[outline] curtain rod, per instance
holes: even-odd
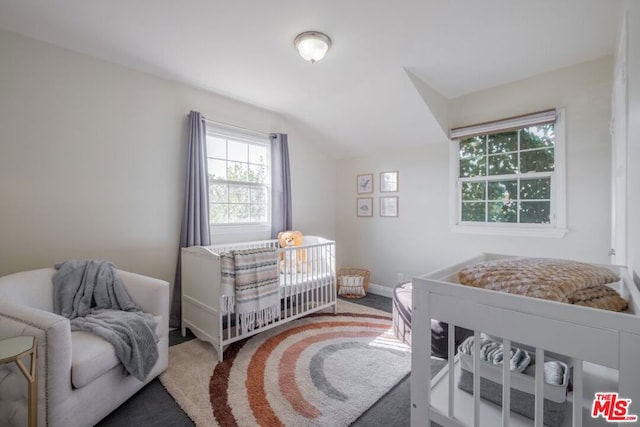
[[[203,120],[207,123],[218,126],[225,127],[232,129],[254,134],[260,136],[269,138],[271,134],[246,128],[222,122],[211,120],[203,117]]]
[[[450,129],[449,134],[450,139],[455,139],[466,138],[495,131],[505,131],[511,129],[515,129],[520,127],[538,125],[556,122],[558,113],[555,108],[527,114],[520,115],[492,121],[463,126]]]

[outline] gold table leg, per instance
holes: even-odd
[[[30,351],[24,354],[24,356],[29,355],[31,356],[30,370],[27,370],[21,360],[18,357],[15,362],[27,380],[28,382],[28,427],[37,427],[37,380],[36,371],[37,363],[36,365],[37,357],[37,341],[34,336],[33,342],[33,346]]]

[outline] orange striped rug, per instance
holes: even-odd
[[[358,306],[350,313],[353,304],[340,301],[340,313],[311,315],[259,334],[229,347],[225,352],[225,361],[218,364],[215,352],[209,344],[194,340],[170,348],[169,369],[160,377],[164,386],[197,426],[348,426],[410,372],[410,348],[393,337],[390,314]]]

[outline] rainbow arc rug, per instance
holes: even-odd
[[[232,345],[226,350],[224,362],[218,363],[215,351],[211,345],[196,339],[169,348],[169,367],[161,377],[161,383],[197,426],[348,426],[391,389],[410,372],[410,348],[393,336],[390,314],[351,303],[338,301],[338,314],[318,313],[288,323]]]

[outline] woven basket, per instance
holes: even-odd
[[[370,274],[368,270],[357,268],[342,268],[337,271],[337,275],[338,281],[337,287],[338,295],[347,298],[361,298],[366,296],[369,284],[369,276]],[[343,277],[363,277],[362,286],[363,292],[357,293],[341,293],[341,288],[342,286],[344,291],[343,282]]]

